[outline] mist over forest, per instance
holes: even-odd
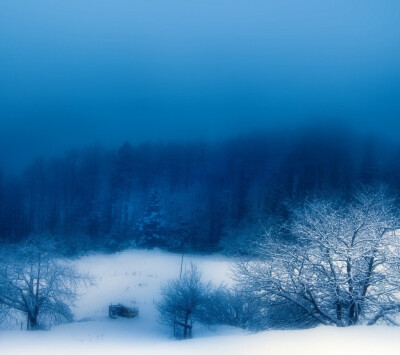
[[[400,147],[381,138],[359,134],[344,128],[310,128],[301,130],[262,131],[215,141],[198,140],[135,144],[127,142],[112,149],[99,144],[82,149],[71,149],[64,154],[49,158],[36,159],[19,174],[3,171],[0,182],[0,237],[2,242],[19,242],[30,236],[40,235],[55,238],[71,253],[89,249],[118,250],[133,246],[144,248],[158,247],[173,250],[195,250],[212,251],[224,249],[260,232],[267,221],[284,222],[291,210],[308,197],[329,197],[346,200],[362,186],[387,185],[392,195],[397,196],[400,191]]]

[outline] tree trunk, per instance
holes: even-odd
[[[37,315],[34,315],[28,314],[28,318],[27,321],[28,321],[27,325],[27,329],[30,330],[35,330],[37,326]]]
[[[186,312],[185,315],[185,321],[184,325],[185,323],[184,332],[184,339],[188,338],[187,337],[188,323],[189,316],[189,312]]]
[[[342,306],[340,302],[341,301],[337,301],[336,306],[336,314],[338,326],[343,326],[342,321]]]

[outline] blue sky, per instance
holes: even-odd
[[[123,141],[218,138],[252,130],[301,125],[310,121],[325,122],[339,120],[361,129],[394,136],[400,128],[400,1],[338,0],[334,1],[294,0],[253,1],[223,0],[38,0],[34,1],[0,0],[0,164],[20,166],[37,155],[58,154],[67,148],[100,142],[109,145],[118,144]]]

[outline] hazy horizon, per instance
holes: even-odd
[[[8,169],[19,169],[38,156],[53,156],[71,148],[91,145],[97,142],[109,146],[116,146],[127,140],[136,143],[145,141],[170,140],[220,139],[248,132],[302,126],[318,122],[322,125],[338,121],[358,131],[371,132],[397,140],[397,132],[400,128],[400,5],[397,1],[374,2],[366,1],[267,1],[183,1],[73,0],[66,2],[43,1],[16,1],[0,3],[0,164]]]

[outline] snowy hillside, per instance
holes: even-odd
[[[393,327],[355,327],[343,329],[330,327],[319,327],[315,329],[295,331],[274,331],[250,334],[234,328],[222,327],[211,329],[195,325],[192,340],[179,341],[172,339],[170,329],[158,322],[158,314],[153,303],[158,300],[160,287],[167,280],[178,276],[180,271],[181,255],[156,251],[139,251],[134,250],[112,255],[94,255],[82,258],[77,262],[80,269],[93,275],[96,281],[96,285],[81,290],[82,295],[74,310],[77,322],[56,327],[49,331],[28,332],[15,329],[0,331],[0,344],[1,354],[54,354],[90,354],[219,354],[223,352],[227,354],[354,354],[397,354],[400,348],[400,329]],[[204,280],[229,283],[229,261],[221,256],[184,255],[183,268],[189,266],[191,262],[195,263],[203,273]],[[139,317],[132,319],[109,319],[107,306],[111,303],[120,303],[139,307]]]

